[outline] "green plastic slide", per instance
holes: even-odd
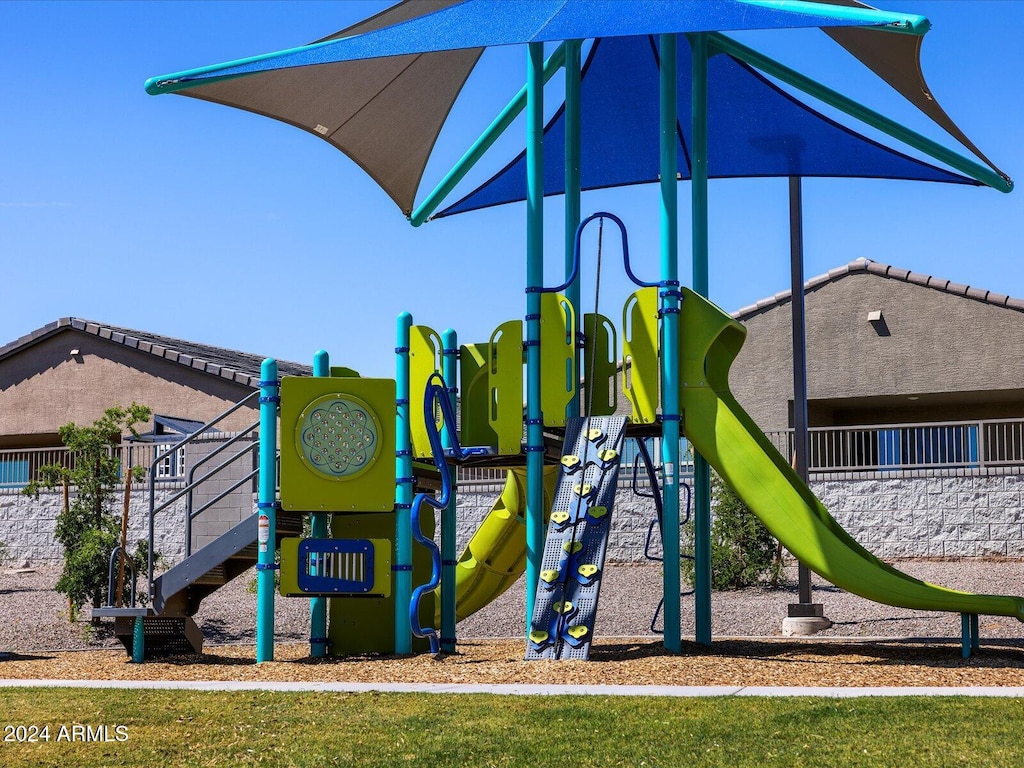
[[[469,542],[456,567],[456,620],[460,621],[480,610],[508,590],[525,571],[527,551],[525,529],[526,490],[525,469],[516,468],[508,470],[504,489]],[[545,467],[545,524],[551,507],[558,476],[558,466]],[[436,599],[435,623],[440,627],[440,598]]]
[[[833,518],[737,402],[728,388],[728,372],[745,339],[746,329],[719,308],[685,288],[681,316],[681,402],[686,437],[728,483],[781,543],[811,570],[842,589],[880,603],[920,610],[1013,616],[1024,622],[1024,598],[966,593],[920,581],[884,563],[859,545]]]

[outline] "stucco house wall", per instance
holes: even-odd
[[[1020,362],[1024,357],[1024,301],[860,259],[808,283],[806,295],[809,417],[811,426],[820,426],[1024,417],[1024,378]],[[787,291],[734,314],[748,328],[748,337],[732,369],[730,382],[736,397],[764,431],[791,427],[792,380],[791,299]],[[869,313],[881,311],[881,321],[869,322]]]

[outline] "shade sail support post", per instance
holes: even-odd
[[[419,227],[442,205],[446,198],[524,110],[527,105],[527,86],[524,86],[511,100],[434,189],[420,204],[408,218],[413,227]],[[542,83],[546,84],[565,63],[567,43],[561,43],[543,65]]]
[[[691,203],[692,229],[691,234],[693,291],[707,298],[709,292],[708,241],[708,69],[709,50],[708,35],[701,33],[690,36],[692,51],[691,116]],[[710,467],[706,459],[695,452],[693,458],[694,463],[693,484],[694,511],[695,603],[695,642],[709,646],[711,642],[711,562]]]
[[[526,120],[527,197],[526,228],[526,372],[527,394],[527,498],[526,521],[527,558],[526,579],[526,611],[525,634],[529,634],[544,547],[543,426],[541,399],[540,313],[544,271],[544,240],[543,217],[544,194],[543,163],[543,43],[530,43],[528,49]]]
[[[678,653],[681,649],[681,639],[679,513],[679,447],[680,443],[679,346],[679,300],[672,292],[666,290],[662,300],[662,417],[663,513],[662,526],[663,548],[664,645],[667,650]],[[660,261],[661,279],[667,284],[678,284],[678,201],[677,178],[678,145],[677,132],[678,109],[677,82],[677,39],[675,35],[665,34],[660,36],[659,114],[660,150]]]
[[[310,635],[311,657],[318,658],[326,657],[328,649],[327,626],[328,598],[323,595],[310,598]],[[329,514],[322,512],[310,514],[310,536],[315,539],[326,539],[329,535]],[[313,377],[330,377],[330,359],[327,351],[320,349],[313,356]],[[324,576],[318,563],[310,568],[311,575]]]
[[[565,274],[566,280],[573,274],[576,234],[581,218],[581,149],[580,145],[581,127],[581,105],[580,101],[582,54],[582,41],[575,40],[565,42],[565,143],[564,194]],[[577,331],[581,330],[578,319],[582,317],[580,305],[580,282],[578,277],[568,285],[565,294],[573,308],[573,315],[577,320]],[[580,416],[579,376],[576,376],[576,389],[567,408],[567,416],[571,418]],[[579,343],[577,343],[575,370],[580,371]]]
[[[395,625],[394,649],[396,654],[408,654],[412,652],[412,633],[409,609],[412,596],[412,536],[411,507],[413,499],[413,485],[409,479],[413,477],[410,400],[411,394],[410,358],[409,351],[413,318],[409,312],[401,312],[396,321],[396,471],[395,560],[393,568],[395,603],[394,609]]]
[[[280,387],[278,379],[278,365],[275,359],[267,358],[261,365],[259,408],[260,413],[259,474],[258,494],[257,581],[256,652],[257,664],[274,660],[275,642],[275,576],[277,489],[277,452],[278,406],[280,399]]]

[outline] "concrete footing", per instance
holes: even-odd
[[[831,620],[824,616],[822,604],[808,603],[793,603],[788,605],[788,616],[782,622],[782,634],[787,637],[796,636],[811,636],[832,626]]]

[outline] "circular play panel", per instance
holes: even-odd
[[[296,426],[296,446],[302,459],[311,470],[328,479],[349,480],[358,477],[373,465],[381,450],[381,428],[376,414],[364,401],[350,394],[330,394],[312,401],[301,413]]]

